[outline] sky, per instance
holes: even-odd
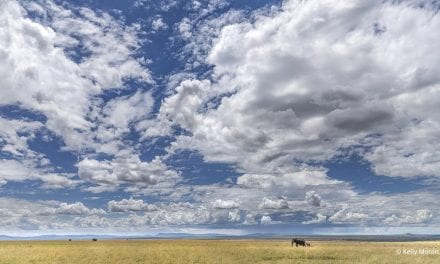
[[[404,233],[439,234],[440,162],[440,33],[440,2],[420,0],[349,0],[345,1],[317,0],[162,0],[101,1],[95,0],[0,0],[0,235],[82,234],[117,234],[152,235],[160,233],[215,233],[233,235],[257,233],[308,234],[400,234]]]

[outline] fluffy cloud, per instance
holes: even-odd
[[[148,215],[145,219],[149,224],[166,226],[167,225],[184,225],[205,224],[212,223],[213,221],[211,214],[206,208],[196,207],[191,206],[187,207],[176,204],[171,204],[160,211],[151,215]]]
[[[28,167],[21,163],[15,160],[0,160],[0,165],[2,169],[0,173],[0,178],[7,181],[9,180],[16,181],[22,181],[28,179],[36,178],[36,176],[32,170],[28,169]]]
[[[89,208],[80,202],[70,203],[72,204],[54,201],[31,201],[7,198],[0,198],[0,218],[1,220],[0,229],[3,233],[6,229],[8,232],[23,229],[53,230],[69,228],[75,229],[73,223],[75,218],[80,217],[95,217],[103,218],[106,213],[104,210],[95,208]]]
[[[150,162],[142,162],[138,156],[131,155],[118,157],[112,160],[98,160],[86,158],[78,163],[78,174],[81,179],[94,183],[103,188],[89,188],[90,191],[99,192],[106,190],[112,190],[122,184],[134,184],[143,187],[155,185],[162,188],[173,187],[180,178],[179,174],[172,170],[168,169],[166,165],[162,163],[161,159],[156,158]]]
[[[228,216],[229,223],[230,222],[240,222],[241,218],[240,211],[238,210],[232,210],[234,211],[229,211]]]
[[[27,141],[33,138],[34,132],[43,127],[42,123],[37,121],[17,120],[12,120],[0,117],[0,137],[1,151],[9,154],[19,158],[27,157],[28,158],[33,158],[39,155],[38,154],[30,150]]]
[[[131,198],[117,201],[113,200],[108,203],[108,212],[95,208],[90,208],[80,202],[68,203],[62,203],[55,201],[45,201],[31,202],[23,200],[0,198],[0,217],[2,224],[0,228],[11,224],[23,227],[32,225],[42,230],[74,230],[78,228],[85,230],[96,228],[100,229],[125,231],[130,230],[144,230],[146,226],[168,228],[178,225],[188,226],[201,225],[225,225],[233,223],[243,225],[296,223],[353,226],[366,225],[374,227],[392,226],[397,227],[435,225],[438,221],[438,216],[433,213],[436,205],[436,195],[417,192],[410,194],[409,199],[420,197],[426,201],[424,205],[411,202],[402,202],[402,197],[398,195],[387,196],[381,195],[355,196],[347,203],[342,203],[342,208],[337,204],[324,207],[310,206],[321,211],[309,220],[303,221],[303,213],[307,211],[307,207],[291,208],[287,211],[277,205],[260,209],[241,207],[237,209],[231,209],[219,210],[212,207],[210,202],[194,203],[183,202],[173,203],[160,203],[150,204],[138,199]],[[273,202],[266,201],[266,204],[273,204],[277,200],[270,200]],[[419,206],[433,209],[414,209]],[[275,222],[273,218],[283,219]],[[247,201],[242,202],[247,206]],[[310,210],[308,214],[314,214]],[[18,205],[19,209],[14,207]]]
[[[144,202],[143,200],[138,200],[131,198],[129,199],[123,199],[119,201],[115,201],[113,200],[108,202],[108,209],[112,212],[118,212],[137,211],[151,211],[158,210],[158,207],[154,205],[145,203]]]
[[[105,153],[115,154],[127,146],[121,143],[121,136],[128,131],[131,123],[147,116],[151,109],[153,102],[150,94],[138,92],[132,95],[111,100],[105,104],[95,98],[108,89],[123,88],[126,78],[132,78],[144,83],[152,82],[149,72],[144,68],[140,59],[133,58],[140,45],[137,35],[136,25],[128,26],[108,14],[83,7],[72,6],[68,4],[59,5],[49,0],[34,2],[8,0],[0,2],[0,23],[5,26],[1,28],[0,47],[0,76],[2,80],[2,95],[0,105],[19,105],[20,109],[37,113],[44,117],[44,121],[17,120],[0,118],[0,139],[3,152],[13,156],[15,160],[2,160],[3,165],[15,171],[3,170],[2,181],[20,181],[38,179],[43,181],[43,188],[63,188],[77,186],[81,182],[73,179],[71,174],[54,173],[49,160],[42,154],[32,151],[27,144],[33,137],[36,130],[46,129],[63,139],[66,149],[80,151],[87,149]]]
[[[431,211],[427,209],[423,209],[421,210],[417,210],[415,214],[411,215],[407,215],[397,216],[394,214],[387,218],[383,220],[383,223],[390,225],[396,225],[398,226],[410,224],[420,224],[428,222],[432,219],[433,215]]]
[[[319,213],[315,216],[317,217],[308,221],[304,221],[303,224],[318,224],[325,223],[327,219],[327,217],[326,216]]]
[[[367,2],[355,0],[336,4],[332,1],[292,1],[285,1],[278,11],[256,13],[253,22],[245,22],[224,26],[205,57],[207,62],[214,66],[212,81],[200,80],[186,80],[176,88],[175,94],[166,99],[161,108],[161,116],[179,125],[192,134],[178,137],[170,149],[195,149],[202,153],[206,161],[232,163],[246,173],[236,181],[246,187],[270,188],[277,185],[288,186],[300,186],[331,183],[324,168],[312,169],[306,165],[317,161],[326,161],[355,145],[367,149],[359,154],[372,163],[373,171],[388,176],[438,176],[438,152],[435,147],[440,119],[432,110],[440,103],[437,95],[439,91],[438,54],[432,54],[432,49],[440,40],[438,36],[432,34],[440,25],[440,18],[430,7],[416,8],[411,2],[373,1]]]
[[[273,200],[264,197],[262,201],[258,206],[258,208],[263,209],[285,209],[289,207],[287,201],[283,199]]]
[[[349,184],[329,178],[323,164],[355,147],[358,155],[370,162],[375,174],[397,177],[439,176],[440,158],[437,146],[440,128],[440,114],[434,111],[439,105],[439,53],[432,52],[440,41],[438,34],[433,34],[440,26],[439,15],[428,5],[421,7],[414,1],[307,1],[285,0],[281,6],[250,12],[248,21],[242,12],[234,10],[217,16],[214,11],[226,1],[192,1],[184,7],[193,12],[162,34],[173,30],[180,36],[169,38],[171,42],[187,41],[180,58],[186,71],[170,77],[163,100],[155,102],[160,90],[145,91],[152,79],[137,51],[142,44],[138,37],[140,24],[126,25],[123,18],[117,18],[104,12],[46,0],[32,2],[7,0],[0,3],[0,75],[2,82],[0,105],[14,105],[42,116],[42,120],[31,121],[25,118],[0,118],[0,188],[7,188],[8,182],[41,181],[43,188],[59,189],[76,187],[89,192],[121,191],[143,195],[143,199],[110,200],[107,204],[108,211],[87,207],[85,202],[62,203],[57,201],[33,202],[0,198],[0,227],[13,226],[29,229],[119,228],[123,230],[143,230],[144,226],[300,223],[305,224],[399,226],[433,226],[440,221],[435,212],[438,196],[435,190],[409,192],[405,194],[357,194]],[[192,185],[166,163],[182,149],[201,153],[205,162],[227,163],[239,173],[235,180],[209,185]],[[28,144],[39,130],[59,135],[68,150],[79,156],[78,177],[72,173],[61,173],[44,154],[31,150]],[[144,160],[144,144],[154,145],[157,136],[169,136],[171,142],[165,156]],[[152,15],[151,27],[157,31],[165,28],[165,18]],[[155,4],[164,12],[184,4],[175,0]],[[154,204],[143,202],[155,195],[160,195],[161,201]],[[134,82],[133,89],[123,91],[127,79]],[[151,1],[136,1],[138,6],[154,5]],[[209,70],[200,74],[200,68]],[[7,203],[15,204],[16,210]]]
[[[0,180],[2,181],[3,185],[10,181],[11,182],[23,182],[29,180],[38,180],[43,182],[42,187],[46,189],[51,189],[72,188],[76,186],[82,182],[76,179],[70,179],[75,176],[71,174],[61,173],[54,173],[44,169],[45,168],[38,168],[38,164],[37,164],[32,160],[27,160],[25,159],[20,161],[3,159],[4,160],[0,160],[1,171],[0,172]]]
[[[158,17],[156,18],[152,21],[151,26],[154,31],[158,31],[163,30],[168,28],[167,24],[165,23],[161,17]]]
[[[272,220],[270,216],[267,216],[265,215],[261,217],[260,222],[260,223],[264,225],[271,224],[272,224]]]
[[[335,214],[328,218],[328,221],[335,223],[353,223],[358,224],[367,221],[369,216],[367,214],[359,212],[353,212],[346,208],[343,208],[343,209],[335,213]]]
[[[50,165],[50,161],[42,154],[31,150],[28,144],[29,141],[35,138],[35,133],[45,126],[44,124],[38,121],[19,120],[0,118],[0,142],[2,158],[0,161],[0,165],[2,169],[0,172],[0,179],[4,185],[8,182],[23,182],[29,180],[39,180],[43,182],[43,187],[47,189],[72,188],[81,182],[77,180],[71,179],[75,175],[64,173],[54,173]]]
[[[59,207],[53,210],[57,214],[78,215],[99,214],[105,214],[105,211],[101,209],[90,209],[80,202],[75,202],[77,203],[70,204],[64,203],[60,203]]]
[[[338,224],[378,226],[384,226],[407,227],[413,225],[423,226],[428,226],[432,223],[438,221],[438,216],[434,213],[437,196],[436,192],[431,192],[420,190],[406,193],[405,196],[399,193],[391,194],[387,194],[373,193],[361,195],[355,195],[348,199],[333,199],[333,203],[326,203],[324,207],[314,207],[317,217],[320,214],[327,216],[327,222]],[[313,221],[319,219],[314,219],[303,223],[313,223]],[[417,199],[417,203],[413,202]]]
[[[214,0],[205,8],[199,9],[196,15],[184,18],[177,24],[177,28],[180,38],[184,39],[187,43],[184,48],[182,58],[185,62],[187,70],[193,69],[205,64],[205,59],[211,48],[214,39],[219,36],[222,28],[227,25],[239,22],[243,20],[243,12],[236,10],[231,10],[217,17],[214,14],[216,9],[224,7],[227,3],[223,1]]]
[[[71,179],[76,175],[72,174],[61,174],[46,172],[41,172],[43,173],[39,175],[39,179],[43,181],[43,183],[42,187],[46,189],[58,189],[71,188],[75,187],[81,183],[83,181],[75,179]]]
[[[106,153],[110,155],[117,155],[120,151],[129,149],[132,147],[125,142],[124,141],[124,136],[130,133],[131,130],[136,128],[141,121],[148,122],[148,117],[151,111],[154,101],[150,93],[146,92],[144,93],[139,91],[129,96],[123,96],[115,98],[105,103],[103,107],[96,107],[90,116],[93,117],[96,127],[94,139],[93,148],[98,152]]]
[[[320,196],[320,195],[313,191],[310,191],[306,193],[305,200],[307,203],[313,206],[321,206],[322,200]]]
[[[119,97],[108,102],[102,110],[104,118],[104,123],[120,129],[128,129],[130,122],[145,119],[150,112],[153,104],[153,99],[150,93],[144,93],[138,92],[133,95],[125,97]],[[121,134],[116,133],[116,137]]]
[[[146,82],[151,80],[149,74],[133,56],[136,49],[139,45],[135,28],[126,26],[105,13],[97,13],[87,8],[78,8],[71,6],[60,6],[49,0],[40,5],[37,1],[31,3],[8,0],[0,3],[0,23],[4,25],[1,30],[0,47],[0,75],[3,84],[0,105],[18,104],[25,108],[40,112],[48,118],[45,126],[63,139],[68,148],[75,150],[89,148],[93,143],[92,129],[93,125],[88,118],[90,107],[93,103],[90,99],[106,89],[122,87],[125,78],[138,78]],[[29,11],[40,20],[33,20],[28,17]]]
[[[233,200],[227,200],[217,199],[212,203],[212,207],[216,209],[232,209],[237,208],[241,205],[239,203]]]
[[[316,185],[338,183],[338,181],[334,180],[328,180],[324,170],[305,170],[288,174],[287,170],[283,175],[282,173],[270,174],[245,174],[237,178],[237,184],[238,184],[244,187],[253,188],[280,188],[303,187],[307,185]]]

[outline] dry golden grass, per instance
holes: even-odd
[[[0,242],[0,263],[60,263],[99,264],[163,263],[282,263],[409,263],[413,264],[422,263],[440,263],[440,254],[422,255],[397,254],[398,249],[440,249],[440,242],[357,242],[335,241],[312,241],[312,247],[307,248],[301,247],[290,247],[289,240],[150,240],[140,241],[113,240],[93,242],[89,241],[24,241]]]

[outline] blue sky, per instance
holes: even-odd
[[[0,76],[2,80],[0,106],[0,233],[21,235],[59,233],[155,234],[161,232],[175,232],[239,234],[273,232],[290,232],[307,234],[362,233],[438,233],[438,181],[440,165],[439,139],[440,115],[436,110],[440,103],[439,54],[434,51],[440,42],[438,6],[435,2],[416,0],[398,1],[257,1],[197,0],[75,1],[48,0],[30,1],[8,0],[0,3]]]

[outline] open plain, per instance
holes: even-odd
[[[122,263],[126,264],[137,263],[252,263],[409,263],[413,264],[422,263],[440,263],[440,241],[412,242],[367,242],[345,241],[311,241],[312,247],[291,247],[289,240],[195,240],[101,240],[96,242],[90,241],[0,241],[0,263],[16,264],[20,263],[111,264]]]

